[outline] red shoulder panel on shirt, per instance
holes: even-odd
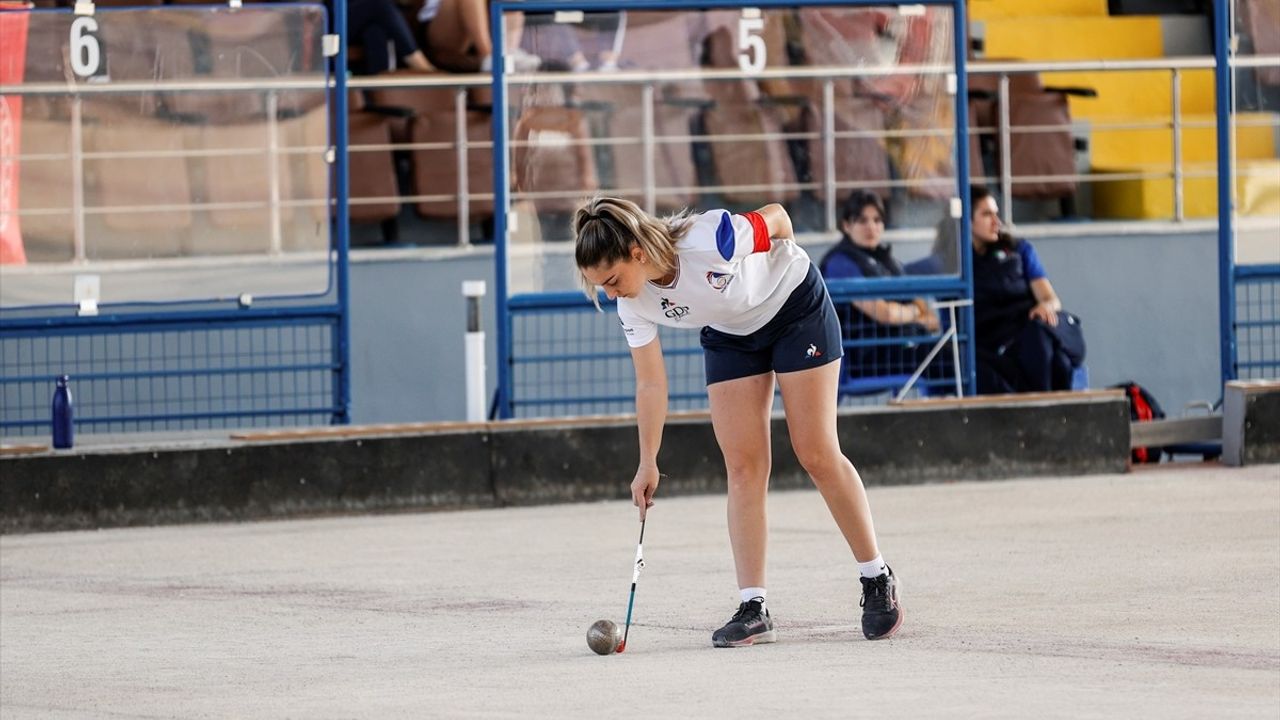
[[[767,252],[771,247],[770,235],[766,222],[761,214],[755,211],[749,211],[741,215],[752,225],[754,233],[754,247],[753,252]]]

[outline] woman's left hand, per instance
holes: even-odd
[[[1057,312],[1054,308],[1052,303],[1042,302],[1032,308],[1029,314],[1030,320],[1040,320],[1048,325],[1052,327],[1058,324]]]

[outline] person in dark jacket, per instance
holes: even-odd
[[[846,338],[876,342],[851,348],[847,354],[846,373],[853,377],[872,377],[912,373],[924,359],[932,345],[930,337],[940,331],[940,319],[923,298],[906,302],[878,299],[855,301],[851,304],[842,304],[837,308]],[[875,193],[856,190],[846,200],[842,208],[841,237],[819,264],[824,279],[895,277],[904,275],[903,268],[893,256],[891,247],[882,242],[886,218],[883,200]],[[941,365],[947,358],[939,356],[933,364]],[[900,337],[902,342],[880,343]]]
[[[1015,238],[1002,230],[997,203],[990,191],[979,185],[971,188],[974,299],[977,389],[980,394],[1066,390],[1071,388],[1073,370],[1084,360],[1084,342],[1077,318],[1062,311],[1062,305],[1032,244]]]

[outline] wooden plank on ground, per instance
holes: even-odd
[[[1182,443],[1218,440],[1222,439],[1223,420],[1221,415],[1147,421],[1131,423],[1130,447],[1157,447]]]
[[[48,451],[51,448],[45,444],[6,444],[0,446],[0,456],[16,456],[40,453]]]

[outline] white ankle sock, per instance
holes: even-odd
[[[861,576],[867,578],[874,578],[887,573],[888,569],[881,556],[878,555],[870,561],[858,564]]]
[[[759,597],[763,604],[766,596],[766,589],[762,587],[748,587],[740,589],[741,602],[748,602]]]

